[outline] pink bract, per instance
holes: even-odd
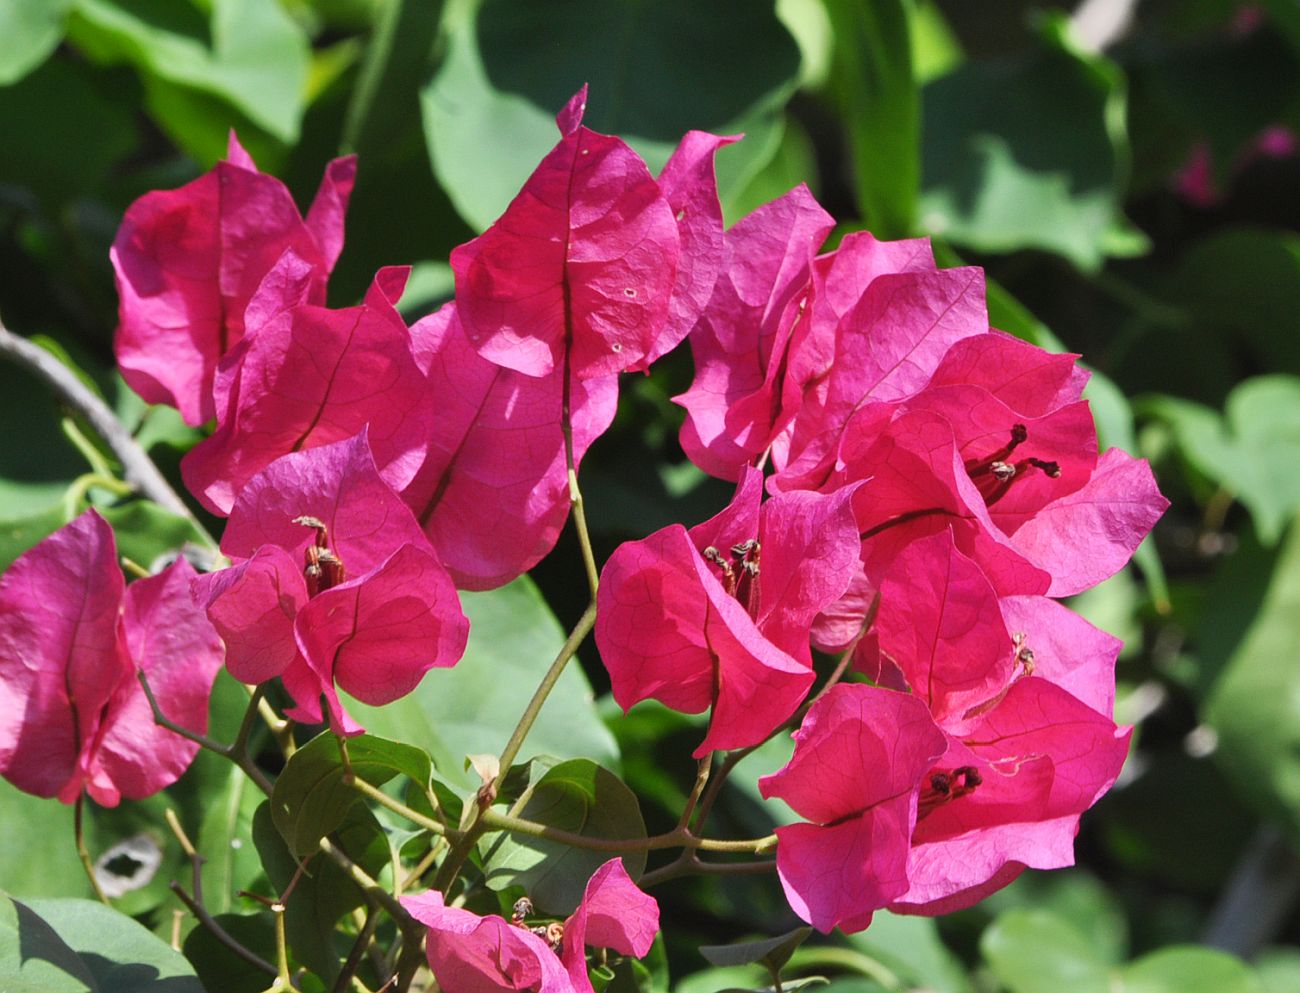
[[[341,706],[335,685],[372,704],[388,703],[410,692],[430,668],[452,666],[464,652],[469,630],[451,580],[408,508],[378,474],[364,431],[353,438],[281,457],[257,474],[239,493],[222,539],[222,550],[234,560],[232,568],[197,579],[194,591],[227,641],[230,671],[238,678],[258,683],[280,675],[298,705],[288,713],[297,720],[315,723],[326,717],[319,703],[324,696],[332,726],[338,733],[353,734],[361,730]]]
[[[817,613],[841,595],[855,567],[858,539],[848,506],[852,493],[783,495],[761,505],[761,474],[747,471],[729,508],[689,532],[676,524],[643,540],[622,545],[605,565],[599,590],[596,637],[618,703],[625,709],[648,697],[689,714],[713,708],[709,732],[695,753],[698,757],[714,749],[742,747],[757,743],[794,712],[812,683],[808,630]]]
[[[777,866],[786,896],[797,915],[820,930],[858,931],[869,925],[873,912],[908,892],[908,849],[917,814],[917,787],[922,775],[944,751],[947,742],[921,701],[909,695],[862,685],[839,685],[815,703],[796,732],[794,757],[783,769],[758,781],[763,797],[780,797],[810,823],[778,827]]]
[[[305,221],[280,180],[259,173],[232,133],[227,160],[180,189],[147,193],[128,208],[111,250],[120,301],[115,350],[124,379],[147,401],[175,406],[190,425],[201,424],[215,414],[210,386],[218,361],[244,336],[244,311],[261,281],[287,249],[311,266],[310,299],[323,304],[326,282],[341,249],[343,217],[355,177],[355,158],[340,158],[330,163]]]
[[[157,725],[136,676],[143,670],[165,715],[200,734],[206,729],[208,696],[223,653],[218,637],[188,594],[194,570],[181,558],[164,572],[125,586],[110,526],[91,509],[18,558],[0,581],[0,772],[22,790],[72,803],[84,790],[104,806],[115,806],[123,796],[138,800],[175,782],[192,761],[197,745]]]
[[[365,427],[381,475],[397,490],[411,482],[423,459],[423,445],[434,421],[435,398],[413,357],[408,330],[395,308],[410,270],[403,267],[380,270],[362,305],[334,311],[308,302],[308,285],[292,277],[302,272],[302,262],[288,251],[264,283],[248,313],[267,311],[262,323],[248,325],[249,335],[220,362],[215,383],[218,423],[216,431],[184,457],[181,467],[187,487],[211,512],[228,515],[242,486],[279,456],[350,438]]]
[[[681,239],[673,209],[641,159],[622,140],[581,127],[586,95],[585,86],[556,117],[562,136],[500,218],[486,233],[452,251],[460,319],[471,344],[490,362],[532,376],[543,376],[558,368],[569,368],[580,380],[645,367],[651,354],[665,350],[660,340],[670,320],[670,302],[676,293]]]
[[[637,888],[617,858],[600,866],[587,883],[582,901],[572,916],[563,923],[557,949],[526,927],[494,915],[482,917],[464,909],[447,907],[438,890],[401,898],[402,906],[429,929],[426,944],[427,959],[441,988],[469,993],[522,990],[538,993],[593,993],[586,964],[585,946],[605,948],[639,958],[647,954],[660,927],[657,901]]]
[[[429,393],[438,398],[438,416],[432,419],[425,441],[424,465],[401,496],[414,511],[429,539],[460,588],[478,590],[504,585],[532,567],[553,548],[569,512],[569,493],[562,422],[565,371],[559,367],[541,378],[522,374],[482,359],[464,336],[454,301],[410,328],[415,357],[428,379]],[[590,445],[611,424],[617,403],[617,376],[578,379],[570,373],[569,396],[575,469]]]

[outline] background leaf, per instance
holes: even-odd
[[[347,708],[372,732],[396,739],[421,743],[432,754],[435,765],[446,782],[466,788],[477,787],[478,781],[463,769],[466,754],[500,754],[543,673],[566,638],[532,581],[525,577],[493,592],[461,594],[462,606],[471,622],[469,645],[457,667],[429,674],[412,694],[378,709],[348,699]],[[612,737],[597,714],[590,685],[578,664],[570,663],[547,702],[527,740],[525,754],[547,754],[562,758],[583,756],[617,768],[618,752]]]

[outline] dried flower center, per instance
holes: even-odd
[[[966,472],[976,484],[987,505],[991,506],[1005,495],[1018,478],[1022,478],[1029,469],[1037,469],[1053,479],[1060,477],[1061,470],[1058,463],[1031,457],[1011,462],[1012,452],[1028,440],[1028,430],[1025,424],[1017,423],[1012,426],[1009,443],[984,458],[970,460],[965,463]]]
[[[929,774],[926,784],[921,791],[918,804],[918,820],[939,807],[945,805],[972,793],[983,783],[982,776],[974,766],[962,766],[950,771],[936,770]]]
[[[730,548],[730,558],[725,557],[715,546],[707,546],[702,553],[703,558],[720,571],[719,578],[726,592],[743,605],[751,617],[756,617],[759,606],[760,543],[755,537],[734,545]]]
[[[314,529],[316,533],[314,542],[306,548],[304,555],[305,562],[304,573],[309,596],[314,597],[319,593],[339,585],[345,580],[345,568],[342,560],[332,549],[329,544],[328,526],[316,517],[305,515],[294,519],[294,523]]]

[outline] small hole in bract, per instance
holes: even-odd
[[[676,217],[676,221],[680,222],[685,218],[687,209],[683,208],[677,212]]]
[[[615,353],[620,353],[623,346],[619,343],[613,343],[611,346],[611,350]]]
[[[625,288],[623,292],[627,297],[631,298],[635,298],[637,295],[637,291],[633,288]]]

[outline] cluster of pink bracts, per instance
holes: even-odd
[[[567,515],[566,420],[575,464],[615,416],[619,372],[645,368],[689,336],[697,368],[680,439],[696,465],[739,486],[729,508],[690,531],[678,524],[616,550],[601,575],[595,636],[620,706],[651,697],[679,711],[712,714],[697,755],[760,744],[804,707],[814,680],[811,650],[844,651],[871,682],[842,682],[807,707],[790,765],[760,783],[808,821],[779,829],[778,869],[792,907],[820,930],[865,928],[875,908],[934,914],[969,905],[1031,867],[1069,865],[1078,818],[1116,779],[1130,736],[1112,720],[1116,642],[1050,598],[1081,592],[1119,570],[1165,508],[1146,464],[1114,449],[1101,455],[1074,356],[1051,354],[989,328],[980,269],[937,269],[927,241],[882,242],[863,232],[818,255],[833,222],[801,186],[723,232],[712,157],[729,139],[692,131],[656,179],[626,143],[581,127],[585,89],[557,117],[562,136],[494,226],[452,254],[457,300],[408,329],[395,308],[408,271],[382,269],[361,305],[334,311],[322,305],[354,173],[350,159],[333,162],[305,221],[279,181],[259,173],[233,138],[228,161],[179,190],[146,194],[129,209],[112,251],[122,303],[116,351],[124,377],[142,396],[216,429],[182,461],[184,481],[207,509],[230,518],[220,543],[232,566],[194,579],[183,563],[124,589],[108,526],[91,511],[22,557],[0,583],[0,772],[26,790],[71,800],[85,788],[104,804],[162,789],[184,770],[194,746],[154,727],[134,675],[142,668],[168,716],[201,729],[206,689],[221,660],[244,683],[280,678],[296,702],[291,717],[358,733],[335,688],[376,706],[406,695],[430,668],[456,664],[469,632],[455,589],[492,589],[524,573],[551,550]],[[406,902],[430,926],[434,970],[509,960],[527,975],[586,975],[520,929],[450,909],[433,893]],[[648,938],[611,934],[609,944],[643,955]],[[464,942],[484,927],[486,955]]]

